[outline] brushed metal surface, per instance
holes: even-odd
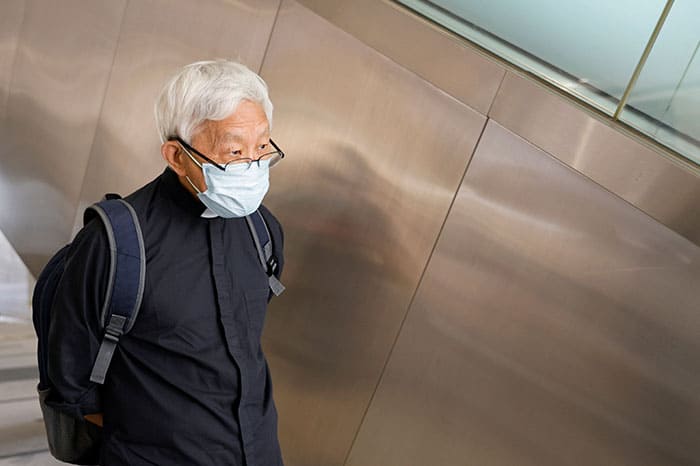
[[[81,184],[88,158],[98,116],[106,87],[126,1],[85,2],[77,0],[54,2],[26,0],[23,26],[14,64],[5,118],[0,126],[0,227],[32,272],[36,273],[49,257],[69,237]]]
[[[280,0],[254,0],[236,1],[216,0],[196,2],[185,0],[130,1],[126,11],[112,73],[80,197],[80,204],[75,216],[74,228],[80,224],[84,207],[100,199],[105,192],[129,193],[154,177],[166,167],[160,153],[160,143],[155,127],[153,109],[156,97],[164,84],[181,66],[195,61],[219,58],[235,59],[245,64],[255,71],[259,70],[268,41]]]
[[[475,47],[425,20],[406,8],[386,0],[356,0],[349,2],[342,0],[300,0],[302,4],[386,56],[483,114],[487,114],[506,69],[493,59],[485,56]]]
[[[638,140],[603,122],[569,101],[530,80],[508,72],[495,100],[489,116],[499,123],[526,139],[650,215],[665,225],[696,243],[700,245],[700,211],[697,207],[700,200],[700,170],[644,145]]]
[[[449,216],[347,464],[352,466],[399,465],[561,466],[566,465],[698,465],[700,460],[700,373],[697,369],[700,328],[697,285],[700,280],[700,248],[497,124],[489,121]]]
[[[285,294],[272,302],[263,339],[275,386],[275,396],[280,416],[280,441],[287,466],[343,464],[449,206],[483,126],[485,118],[295,2],[283,2],[262,70],[276,107],[274,136],[289,156],[271,172],[271,191],[265,201],[280,219],[286,230]]]
[[[0,120],[5,117],[5,113],[9,88],[19,37],[21,27],[24,15],[25,0],[7,0],[0,3]]]

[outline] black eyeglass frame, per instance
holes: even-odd
[[[168,140],[173,141],[177,141],[187,150],[193,152],[222,171],[226,171],[226,166],[234,161],[233,160],[224,165],[221,165],[200,152],[186,142],[181,138],[179,136],[175,136],[168,139]],[[245,159],[236,159],[239,160],[246,160],[249,165],[255,162],[259,165],[260,159],[268,155],[275,153],[280,153],[280,160],[286,157],[284,153],[271,138],[270,143],[275,149],[275,150],[262,155],[257,159],[243,158]],[[242,161],[237,163],[243,163]]]

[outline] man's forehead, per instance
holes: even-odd
[[[249,130],[246,128],[229,127],[222,130],[219,139],[223,142],[228,142],[232,140],[238,140],[245,139],[249,134]],[[269,125],[265,122],[255,127],[254,134],[259,137],[266,135],[269,131]]]

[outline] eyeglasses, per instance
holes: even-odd
[[[191,146],[178,136],[168,139],[178,141],[188,153],[192,157],[189,151],[193,152],[222,171],[225,171],[228,165],[239,164],[247,164],[246,169],[250,167],[253,163],[257,163],[258,167],[260,161],[270,161],[269,165],[270,169],[285,157],[284,152],[270,138],[270,144],[274,147],[275,151],[268,152],[261,155],[257,159],[247,158],[240,158],[234,159],[222,165],[214,161]]]

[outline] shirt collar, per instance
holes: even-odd
[[[180,181],[178,175],[169,167],[166,168],[161,176],[164,193],[176,204],[191,214],[204,217],[207,212],[210,212],[208,208],[185,188]],[[205,217],[210,219],[210,216]]]
[[[208,208],[207,207],[201,215],[202,218],[214,218],[218,217],[218,215]]]

